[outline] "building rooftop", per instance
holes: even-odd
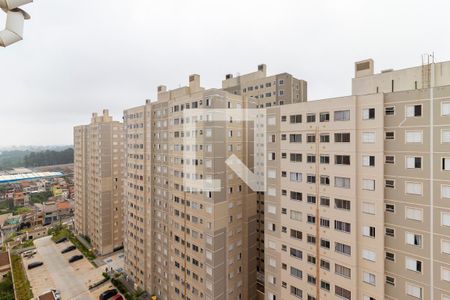
[[[61,172],[39,172],[35,173],[26,173],[16,174],[0,175],[0,183],[8,183],[20,181],[25,180],[29,180],[42,178],[51,177],[61,176],[65,175]]]

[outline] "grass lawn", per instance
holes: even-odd
[[[5,278],[1,281],[0,282],[0,299],[5,300],[14,300],[14,292],[13,288],[12,277],[11,272],[8,272]]]
[[[30,284],[27,278],[22,261],[21,257],[18,255],[11,255],[13,275],[14,275],[14,285],[16,289],[17,300],[28,300],[34,297],[33,295]]]

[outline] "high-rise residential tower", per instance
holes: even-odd
[[[268,143],[268,151],[276,158],[268,164],[268,174],[276,174],[268,179],[268,189],[274,189],[273,195],[265,194],[265,299],[365,299],[450,299],[450,62],[436,63],[426,60],[422,66],[397,71],[387,70],[375,75],[372,59],[356,63],[352,96],[287,105],[269,109],[269,118],[273,118],[267,134],[276,142]]]
[[[93,114],[89,125],[74,126],[74,150],[75,190],[75,229],[76,233],[85,237],[89,240],[95,252],[101,255],[110,253],[123,245],[123,173],[123,128],[122,123],[113,120],[109,115],[108,110],[104,110],[102,115]]]
[[[286,74],[267,77],[265,67],[261,65],[255,75],[246,75],[224,82],[225,89],[205,89],[200,86],[200,76],[194,75],[189,76],[189,86],[168,91],[165,86],[158,87],[158,99],[154,102],[148,101],[145,105],[125,110],[124,115],[126,145],[125,216],[125,236],[126,272],[137,286],[156,294],[163,299],[251,299],[257,298],[256,288],[257,265],[262,264],[261,273],[264,266],[263,232],[258,229],[263,223],[263,197],[252,191],[224,162],[233,153],[253,171],[254,145],[252,122],[218,119],[207,111],[253,108],[263,105],[253,94],[247,95],[248,84],[256,85],[270,105],[274,102],[279,104],[306,101],[306,83]],[[203,180],[219,180],[222,184],[221,190],[213,192],[199,190],[193,182]],[[186,166],[195,166],[195,172],[187,171]],[[263,286],[263,275],[259,286]]]

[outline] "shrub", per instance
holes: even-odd
[[[14,285],[16,292],[17,300],[28,300],[34,297],[33,295],[30,284],[26,276],[24,268],[22,264],[21,256],[17,255],[11,255],[12,265],[12,270],[14,277]]]

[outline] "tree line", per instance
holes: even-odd
[[[23,160],[25,167],[36,167],[52,165],[67,164],[74,162],[74,152],[73,148],[69,148],[61,151],[47,150],[39,152],[32,152],[24,156]]]

